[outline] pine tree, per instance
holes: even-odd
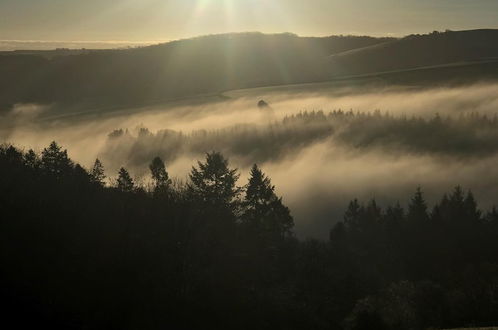
[[[67,150],[63,150],[54,140],[49,146],[42,151],[41,164],[46,173],[54,176],[59,177],[69,173],[69,172],[73,167],[73,162],[68,158]]]
[[[271,185],[271,180],[263,174],[263,173],[255,163],[251,170],[249,182],[246,189],[246,193],[245,200],[244,204],[247,209],[257,213],[254,215],[259,216],[264,215],[267,207],[273,200],[277,198],[274,193],[275,186]]]
[[[92,182],[93,182],[101,186],[104,186],[106,177],[105,174],[103,165],[99,159],[97,158],[95,161],[92,169],[90,175]]]
[[[393,206],[389,206],[386,210],[385,217],[384,215],[385,224],[387,228],[392,229],[397,227],[402,224],[403,221],[405,217],[404,209],[401,206],[399,202],[398,202]]]
[[[156,192],[162,191],[168,187],[171,183],[171,181],[165,167],[163,160],[159,157],[155,157],[149,166],[154,184],[154,188]]]
[[[378,205],[375,199],[372,199],[369,203],[365,209],[365,221],[366,219],[368,225],[372,225],[376,224],[380,222],[382,217],[382,210]]]
[[[344,215],[344,223],[347,229],[349,230],[353,230],[357,229],[360,223],[360,219],[363,213],[364,213],[364,209],[359,203],[357,199],[355,199],[350,202],[346,211]]]
[[[236,213],[238,206],[238,199],[241,189],[235,185],[239,177],[236,169],[230,169],[228,166],[228,160],[223,157],[220,153],[217,152],[207,153],[205,163],[198,162],[198,168],[193,167],[190,174],[190,182],[188,185],[188,191],[191,196],[200,202],[209,205],[224,208]]]
[[[440,202],[434,206],[433,210],[431,214],[431,220],[435,223],[443,224],[443,223],[447,222],[450,217],[450,204],[449,199],[447,194],[444,194]]]
[[[257,165],[254,165],[251,170],[249,182],[247,186],[245,198],[243,204],[245,210],[243,220],[245,224],[254,229],[274,234],[281,237],[291,234],[291,231],[294,225],[293,219],[288,208],[282,203],[282,199],[275,194],[275,187],[271,184],[271,180],[259,169]]]
[[[35,169],[37,169],[40,165],[40,160],[37,154],[31,149],[24,155],[24,164],[29,167]]]
[[[449,197],[447,212],[447,217],[448,221],[454,224],[466,222],[467,215],[464,195],[463,190],[460,185],[454,188],[453,193]]]
[[[121,168],[119,171],[119,175],[117,181],[117,187],[120,191],[127,192],[132,192],[134,189],[134,183],[129,173],[125,168]]]
[[[418,187],[409,205],[408,210],[407,218],[409,222],[413,223],[420,222],[424,222],[429,219],[427,211],[428,208],[421,189],[422,188]]]
[[[23,154],[13,146],[11,145],[6,149],[5,154],[9,162],[18,164],[22,163],[23,159]]]
[[[469,190],[466,197],[464,201],[465,213],[467,220],[470,222],[476,223],[481,221],[482,216],[482,212],[478,209],[476,200],[475,199],[473,193]]]

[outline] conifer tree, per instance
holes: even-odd
[[[72,161],[68,158],[67,150],[63,150],[54,140],[49,146],[42,151],[41,162],[42,166],[46,173],[54,176],[59,177],[66,174],[70,171],[73,166]]]
[[[219,152],[207,153],[205,162],[198,162],[198,167],[193,167],[190,174],[190,182],[188,186],[188,191],[191,196],[200,202],[212,206],[218,206],[234,212],[238,209],[238,199],[241,189],[235,185],[239,177],[236,169],[230,169],[228,165],[228,160]]]
[[[476,200],[475,199],[473,193],[469,190],[466,196],[464,201],[465,213],[466,216],[468,221],[471,222],[475,223],[480,221],[482,217],[482,212],[478,209]]]
[[[389,206],[386,210],[385,217],[384,215],[385,225],[389,228],[394,228],[400,225],[403,221],[405,217],[405,213],[399,202],[398,202],[393,206]]]
[[[412,198],[408,207],[408,211],[407,218],[409,222],[413,223],[420,222],[424,222],[429,219],[427,211],[428,208],[425,200],[423,196],[423,193],[420,187],[418,187],[413,197]]]
[[[99,159],[97,158],[95,161],[92,169],[90,175],[92,182],[102,186],[105,184],[105,180],[106,178],[103,165]]]
[[[156,192],[161,191],[167,188],[171,183],[171,181],[165,167],[163,160],[159,157],[155,157],[149,166],[154,184],[154,188]]]
[[[359,203],[357,199],[355,199],[350,202],[346,211],[344,215],[344,223],[346,227],[348,230],[352,230],[357,229],[360,223],[360,219],[363,213],[364,213],[364,209]]]
[[[119,171],[119,173],[117,181],[117,187],[120,191],[127,192],[132,192],[134,188],[134,183],[129,173],[126,169],[122,167]]]
[[[291,230],[294,224],[293,219],[288,208],[282,203],[282,199],[275,194],[275,187],[271,184],[271,180],[259,169],[257,165],[254,165],[251,170],[249,182],[246,189],[246,193],[243,205],[245,209],[243,220],[245,224],[254,229],[264,231],[275,234],[281,237],[291,234]]]
[[[37,169],[40,165],[40,160],[37,154],[31,149],[24,155],[24,164],[29,167],[35,169]]]

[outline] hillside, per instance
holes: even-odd
[[[330,56],[329,61],[333,74],[347,75],[373,73],[447,64],[483,60],[498,59],[498,30],[472,30],[470,31],[449,31],[442,33],[436,32],[426,35],[412,35],[404,38],[344,52]]]
[[[5,108],[13,104],[22,102],[63,103],[75,103],[86,102],[103,104],[141,104],[154,101],[210,93],[216,93],[222,90],[324,79],[323,64],[327,55],[384,42],[391,39],[364,37],[346,37],[304,38],[290,34],[268,35],[257,33],[244,33],[209,36],[177,41],[158,45],[127,50],[94,51],[73,55],[48,57],[36,52],[4,52],[0,58],[0,104]]]
[[[96,105],[131,106],[201,95],[215,94],[228,90],[275,85],[325,81],[346,76],[367,74],[498,58],[498,30],[476,30],[411,36],[401,39],[343,36],[335,36],[319,38],[301,37],[291,34],[266,35],[259,33],[226,34],[201,37],[134,49],[75,52],[62,52],[57,56],[49,56],[42,52],[0,52],[0,110],[6,110],[16,103],[39,103],[92,106]],[[496,76],[495,64],[491,64],[491,70],[479,68],[471,70],[472,79],[479,79],[483,72],[492,78]],[[452,69],[445,73],[445,77],[454,78],[458,73]],[[430,81],[435,74],[424,74],[424,79]]]

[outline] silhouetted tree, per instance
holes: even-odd
[[[390,229],[394,229],[399,227],[403,222],[405,218],[405,215],[404,210],[401,206],[399,202],[398,202],[393,206],[389,206],[386,210],[386,212],[384,218],[384,222],[387,228]]]
[[[24,163],[29,167],[35,169],[39,167],[40,165],[40,160],[37,154],[31,149],[24,155]]]
[[[412,223],[417,222],[425,222],[429,219],[427,211],[427,205],[420,187],[418,187],[413,197],[412,198],[408,207],[408,212],[407,217],[408,221]]]
[[[105,185],[105,180],[106,178],[104,169],[103,165],[99,159],[97,158],[95,161],[90,174],[92,181],[97,184],[101,186]]]
[[[12,163],[22,163],[23,158],[23,154],[13,146],[9,146],[6,150],[5,153],[7,160]]]
[[[378,205],[375,199],[372,199],[368,204],[366,208],[365,207],[365,211],[362,223],[364,225],[370,226],[381,223],[382,214],[382,210]]]
[[[473,223],[476,223],[481,221],[482,217],[482,212],[478,209],[476,200],[475,199],[473,193],[469,190],[466,197],[465,196],[464,204],[466,216],[469,221]]]
[[[163,191],[172,183],[167,172],[165,165],[163,161],[160,157],[155,157],[149,166],[154,184],[154,188],[156,192]]]
[[[359,203],[357,199],[355,199],[350,202],[346,211],[344,215],[344,223],[347,229],[350,230],[357,230],[360,224],[360,219],[363,213],[364,213],[364,209]]]
[[[293,219],[288,208],[282,204],[282,199],[276,196],[275,191],[275,187],[271,184],[271,180],[260,170],[256,164],[252,168],[250,174],[249,182],[246,188],[245,198],[243,204],[245,211],[242,218],[246,225],[253,228],[257,228],[257,230],[275,234],[282,237],[290,234],[294,224]]]
[[[41,164],[44,170],[49,174],[58,177],[68,174],[71,169],[72,169],[73,165],[72,161],[68,157],[67,150],[63,150],[54,140],[49,146],[42,151]]]
[[[118,176],[117,183],[117,187],[120,191],[127,192],[132,192],[134,189],[134,183],[129,173],[126,169],[122,167],[119,171]]]
[[[207,153],[205,162],[198,162],[198,168],[193,167],[190,174],[190,182],[188,186],[189,193],[200,202],[213,206],[223,207],[235,213],[239,205],[239,197],[241,189],[235,185],[239,177],[236,169],[230,169],[228,166],[228,160],[218,152]]]

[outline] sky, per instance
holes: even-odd
[[[413,33],[422,33],[446,29],[459,30],[481,28],[498,28],[498,0],[0,0],[0,40],[87,41],[108,41],[141,42],[166,41],[202,35],[231,32],[258,31],[268,33],[290,32],[305,36],[318,36],[344,34],[402,36]]]

